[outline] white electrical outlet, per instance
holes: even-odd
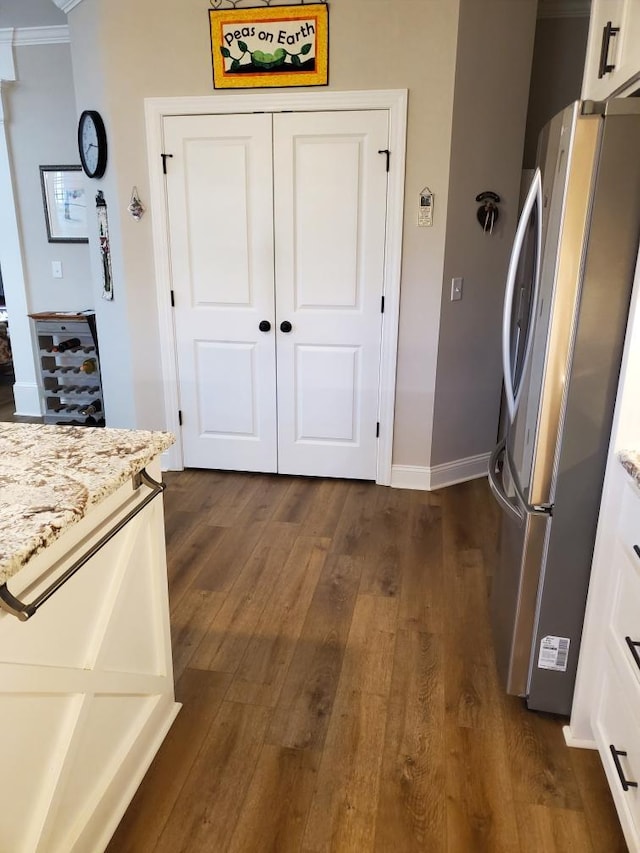
[[[451,287],[451,301],[458,301],[462,299],[463,285],[463,277],[458,277],[456,278],[452,278]]]
[[[52,274],[53,278],[62,279],[63,275],[62,262],[60,261],[51,261]]]

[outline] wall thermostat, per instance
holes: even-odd
[[[430,227],[433,223],[433,194],[429,188],[425,187],[420,193],[419,199],[418,220],[418,227]]]

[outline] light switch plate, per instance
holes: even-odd
[[[463,277],[457,277],[452,279],[451,288],[451,301],[458,301],[462,299],[463,285]]]
[[[62,261],[51,261],[52,274],[53,278],[61,279],[63,278]]]

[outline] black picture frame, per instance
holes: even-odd
[[[81,165],[42,165],[39,167],[47,238],[49,243],[88,243],[87,204]]]

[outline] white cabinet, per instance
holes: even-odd
[[[88,561],[47,599],[29,621],[20,621],[12,614],[0,611],[0,723],[4,737],[0,777],[0,851],[15,853],[98,853],[104,849],[176,715],[170,642],[162,501],[145,485],[129,481],[33,558],[9,582],[15,597],[32,602],[81,557],[90,554]],[[158,460],[146,467],[154,478],[159,479]]]
[[[614,537],[609,569],[610,582],[614,591],[612,605],[607,616],[604,637],[604,647],[599,676],[599,695],[592,712],[593,732],[630,850],[640,850],[640,693],[640,492],[630,478],[626,477],[619,505],[620,511]]]
[[[619,89],[625,88],[631,79],[640,72],[640,0],[593,0],[591,12],[586,61],[582,92],[582,99],[603,100]]]
[[[640,487],[624,469],[619,457],[623,450],[640,452],[640,314],[640,260],[639,256],[620,380],[602,499],[570,725],[564,731],[569,745],[598,748],[629,849],[640,853],[640,786],[640,759]]]

